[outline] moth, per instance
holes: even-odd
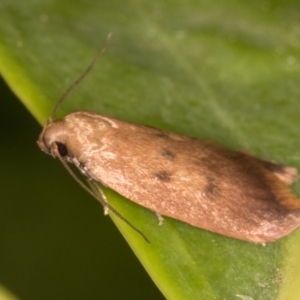
[[[100,196],[84,186],[91,194],[101,201],[105,209],[110,209],[122,218],[108,203],[98,184],[111,188],[128,199],[151,210],[159,216],[167,216],[184,222],[196,227],[230,237],[255,243],[272,242],[288,234],[300,225],[300,201],[292,192],[289,186],[297,179],[297,169],[256,157],[243,151],[233,151],[211,141],[199,140],[186,136],[120,120],[93,112],[79,111],[71,113],[59,120],[53,121],[53,115],[64,98],[77,83],[82,80],[105,49],[104,48],[78,80],[67,91],[60,100],[39,137],[37,144],[41,150],[59,159],[70,170],[67,163],[75,165],[80,171],[97,189]]]

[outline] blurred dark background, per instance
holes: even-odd
[[[76,184],[59,162],[41,152],[35,143],[42,128],[12,93],[0,77],[1,107],[0,111],[1,159],[0,202],[0,282],[14,293],[21,299],[27,300],[41,299],[45,300],[50,299],[164,299],[109,218],[104,216],[102,207]]]

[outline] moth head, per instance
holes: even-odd
[[[40,149],[44,152],[51,155],[55,156],[53,149],[54,145],[56,147],[61,157],[68,155],[68,151],[66,145],[65,147],[67,133],[66,135],[64,124],[62,120],[58,120],[58,121],[48,123],[43,129],[40,135],[39,136],[37,143]]]

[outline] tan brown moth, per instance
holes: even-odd
[[[67,90],[58,103],[38,139],[38,146],[45,152],[59,158],[74,177],[66,163],[73,163],[99,191],[100,197],[83,185],[92,195],[102,202],[106,210],[110,209],[122,218],[107,202],[97,183],[101,183],[129,199],[153,211],[159,216],[168,216],[194,226],[227,236],[256,243],[262,243],[274,241],[288,234],[300,225],[300,201],[292,192],[288,186],[296,180],[297,169],[262,159],[241,151],[232,151],[212,142],[189,137],[119,120],[93,112],[81,111],[70,113],[61,120],[53,121],[53,117],[58,107],[73,87],[84,78],[96,61],[104,53],[105,47],[78,80]]]

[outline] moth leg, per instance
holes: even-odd
[[[104,215],[108,215],[109,211],[109,207],[107,199],[101,188],[98,186],[97,182],[92,179],[90,179],[90,180],[93,185],[97,190],[100,194],[103,201]]]
[[[100,187],[98,187],[98,190],[101,195],[102,198],[105,203],[108,204],[107,199],[105,195]],[[109,211],[109,207],[108,205],[104,205],[104,215],[108,215]]]
[[[97,183],[92,177],[89,173],[86,167],[83,163],[78,162],[77,164],[79,165],[78,167],[79,169],[82,173],[87,179],[96,189],[100,195],[102,199],[102,203],[104,210],[104,215],[108,215],[109,211],[109,207],[106,196],[105,195],[102,190]],[[74,164],[76,163],[74,162],[73,162]]]
[[[101,197],[98,197],[100,196],[94,194],[96,199],[100,201],[104,208],[104,214],[107,215],[109,211],[110,211],[116,215],[118,217],[130,227],[138,233],[144,238],[147,243],[151,243],[150,242],[143,232],[141,231],[132,224],[116,210],[107,202],[107,199],[102,190],[99,186],[97,182],[94,180],[90,180],[91,184],[95,187],[98,192],[100,193]]]
[[[298,170],[296,168],[287,166],[277,163],[273,161],[265,160],[257,157],[245,151],[237,151],[245,155],[249,156],[253,158],[258,162],[265,168],[272,172],[277,178],[288,185],[290,185],[297,181],[298,174]]]
[[[163,216],[157,213],[155,213],[158,219],[159,226],[161,226],[163,224],[164,220],[164,218],[162,217]]]

